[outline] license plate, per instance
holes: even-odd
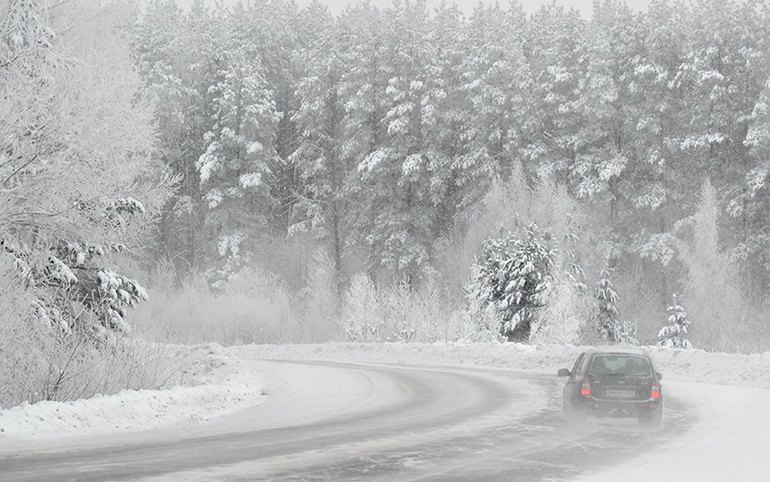
[[[631,390],[608,389],[605,393],[607,397],[620,398],[627,399],[635,397],[635,391]]]

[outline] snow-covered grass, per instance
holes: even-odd
[[[261,382],[252,370],[243,370],[238,359],[225,353],[221,346],[212,344],[193,347],[175,347],[187,351],[187,359],[190,363],[187,379],[176,381],[185,383],[160,390],[124,390],[116,394],[69,401],[43,401],[33,404],[26,403],[4,410],[0,410],[0,446],[4,438],[35,440],[77,435],[96,435],[127,431],[147,430],[179,423],[202,422],[260,402],[264,393]]]
[[[193,376],[207,370],[202,355],[193,347],[148,343],[142,340],[129,338],[115,340],[103,346],[93,346],[83,339],[43,333],[27,332],[0,343],[0,408],[14,406],[23,402],[34,403],[44,401],[65,401],[87,398],[100,394],[105,395],[115,393],[125,389],[162,389],[184,383]],[[0,328],[0,339],[4,332]]]

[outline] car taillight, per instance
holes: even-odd
[[[660,384],[658,381],[654,381],[652,384],[651,388],[650,397],[653,399],[658,399],[661,397]]]
[[[582,381],[580,392],[581,396],[590,396],[591,394],[591,387],[590,382],[587,378]]]

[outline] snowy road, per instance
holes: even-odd
[[[0,480],[346,480],[570,480],[628,464],[670,443],[688,439],[687,433],[701,426],[697,413],[674,396],[668,399],[665,426],[659,430],[641,429],[634,421],[608,420],[571,427],[560,418],[560,381],[553,376],[507,370],[350,364],[252,361],[253,367],[285,382],[264,404],[195,428],[180,428],[123,436],[109,436],[98,439],[64,439],[54,445],[41,445],[14,452],[10,447],[0,447]],[[702,435],[710,434],[707,425]]]

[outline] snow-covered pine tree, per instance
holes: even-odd
[[[534,94],[531,108],[535,132],[530,135],[522,153],[528,164],[537,166],[540,170],[549,170],[557,175],[556,181],[567,180],[562,177],[575,160],[576,153],[583,143],[585,122],[580,113],[579,102],[586,89],[583,85],[586,66],[586,22],[575,9],[567,9],[555,3],[544,3],[529,19],[524,51],[528,61]]]
[[[575,160],[571,168],[572,178],[577,181],[576,190],[577,196],[610,199],[614,196],[611,191],[622,177],[629,161],[625,141],[629,114],[623,111],[623,104],[618,100],[627,95],[624,84],[629,77],[627,59],[633,56],[633,37],[626,28],[617,28],[617,25],[631,25],[633,17],[631,10],[621,2],[594,2],[594,12],[585,42],[586,56],[584,62],[587,66],[581,80],[582,91],[574,105],[582,122],[573,143]]]
[[[618,318],[618,313],[616,305],[619,298],[609,278],[610,274],[607,270],[603,270],[600,275],[600,279],[597,287],[595,291],[598,313],[596,321],[600,337],[603,342],[614,343],[621,341],[623,329],[622,324]]]
[[[363,160],[358,167],[362,183],[368,187],[372,223],[367,240],[372,248],[370,262],[372,267],[384,268],[386,274],[411,286],[423,276],[431,260],[433,247],[436,211],[431,191],[435,186],[432,176],[442,161],[427,140],[426,131],[434,122],[435,103],[442,94],[429,80],[428,70],[433,60],[424,47],[427,43],[429,13],[424,0],[418,0],[413,3],[395,4],[390,13],[386,35],[387,52],[385,57],[391,72],[385,91],[385,103],[390,107],[385,113],[381,145]]]
[[[270,173],[269,164],[276,154],[272,142],[280,115],[271,99],[272,95],[263,78],[258,60],[248,56],[241,48],[225,54],[225,62],[217,79],[213,79],[208,91],[214,95],[215,112],[213,128],[203,136],[208,146],[197,162],[201,186],[209,214],[206,220],[208,230],[215,241],[220,260],[214,272],[215,284],[223,281],[243,263],[248,252],[245,248],[260,224],[265,225],[264,216],[270,203],[270,193],[267,181]]]
[[[465,123],[462,135],[466,152],[455,162],[463,168],[465,197],[470,201],[476,201],[485,194],[494,179],[509,180],[513,174],[520,148],[536,120],[531,110],[533,97],[528,95],[534,88],[529,67],[524,56],[522,43],[526,24],[526,14],[514,3],[508,12],[498,5],[485,5],[478,3],[463,31],[465,39],[461,90],[466,99]]]
[[[288,232],[290,236],[307,230],[323,243],[333,265],[337,297],[342,292],[343,261],[346,257],[360,212],[356,198],[355,182],[358,178],[355,160],[343,154],[343,125],[346,115],[344,105],[342,74],[346,68],[340,55],[341,43],[345,33],[330,26],[322,31],[323,39],[307,53],[306,76],[298,86],[297,93],[301,104],[292,117],[300,134],[300,143],[290,158],[298,171],[302,186],[294,195],[298,198]],[[324,17],[318,21],[332,22],[331,18]]]
[[[731,217],[739,221],[739,225],[734,231],[736,243],[735,258],[741,270],[740,275],[747,280],[751,280],[751,288],[749,296],[759,299],[767,299],[770,294],[770,236],[767,231],[767,214],[770,210],[770,183],[768,182],[770,173],[770,79],[768,79],[761,94],[755,103],[748,121],[749,127],[744,143],[748,150],[751,168],[745,175],[743,185],[737,188],[727,210]]]
[[[489,239],[484,242],[481,259],[476,262],[473,268],[473,276],[468,291],[477,306],[497,316],[500,323],[499,330],[501,335],[509,341],[528,341],[532,322],[538,309],[544,306],[544,294],[549,287],[555,252],[547,243],[547,239],[540,232],[539,228],[533,223],[527,229],[523,239],[511,234],[501,239]]]
[[[158,226],[157,253],[173,253],[171,258],[178,276],[185,276],[191,271],[206,266],[214,254],[208,247],[204,226],[207,213],[196,162],[207,146],[203,135],[212,129],[215,93],[208,90],[219,67],[221,27],[201,0],[195,0],[186,13],[172,2],[148,2],[140,18],[129,31],[129,40],[136,67],[143,80],[142,94],[164,108],[156,109],[154,119],[157,131],[156,154],[163,163],[163,169],[177,179],[177,188],[165,207]]]
[[[692,345],[687,338],[690,322],[687,317],[687,314],[678,302],[675,294],[673,297],[673,304],[666,309],[669,314],[667,321],[668,324],[661,328],[658,334],[659,345],[674,348],[691,349]]]
[[[629,321],[623,321],[618,318],[618,311],[616,305],[619,300],[619,296],[615,290],[609,278],[610,274],[607,270],[603,270],[600,275],[600,279],[595,290],[595,297],[597,304],[597,309],[598,313],[596,321],[596,328],[599,333],[600,340],[605,343],[618,343],[636,346],[640,345],[637,338],[635,325]]]

